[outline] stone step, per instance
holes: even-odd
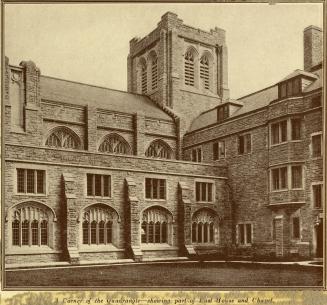
[[[189,260],[189,258],[187,257],[170,257],[166,256],[168,257],[151,257],[143,258],[142,262],[148,262],[165,261],[174,261]]]

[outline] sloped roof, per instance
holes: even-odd
[[[145,116],[167,120],[172,120],[174,119],[161,109],[152,101],[146,96],[100,87],[65,80],[44,76],[40,76],[41,94],[41,98],[47,100],[63,102],[72,104],[85,106],[86,105],[94,105],[98,108],[100,108],[124,113],[133,114],[139,111],[144,112]]]
[[[272,101],[278,98],[278,85],[272,86],[246,96],[240,98],[235,102],[244,106],[241,107],[230,116],[230,118],[235,117],[242,114],[247,113],[252,111],[266,106]],[[217,123],[217,107],[201,114],[193,121],[190,127],[189,132],[206,127],[207,126]]]
[[[251,94],[240,98],[237,100],[243,102],[244,107],[242,107],[233,114],[232,117],[237,116],[244,113],[250,112],[257,109],[267,106],[270,102],[277,99],[278,97],[278,85],[274,85],[261,90]]]
[[[278,83],[274,85],[253,93],[240,98],[232,102],[236,102],[243,105],[229,117],[231,118],[268,106],[270,102],[278,99]],[[217,123],[217,107],[216,107],[208,111],[201,113],[198,117],[194,119],[190,127],[188,133],[211,125]],[[322,69],[318,70],[314,73],[310,73],[299,69],[294,71],[282,80],[283,81],[294,77],[300,75],[313,78],[313,82],[302,91],[306,93],[318,89],[322,87]]]
[[[317,76],[319,78],[305,88],[303,91],[307,93],[308,92],[313,91],[317,89],[322,88],[323,84],[322,86],[323,76],[322,69],[320,69],[315,72],[315,73]]]
[[[300,75],[303,76],[315,79],[317,79],[317,75],[314,74],[309,72],[298,69],[296,70],[295,70],[290,74],[286,76],[286,77],[281,80],[281,81],[285,81],[292,78]]]

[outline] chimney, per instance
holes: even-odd
[[[307,27],[304,30],[304,70],[307,71],[311,71],[313,67],[314,67],[322,62],[323,55],[322,42],[322,29],[318,27],[312,25]]]

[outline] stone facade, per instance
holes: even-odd
[[[33,62],[23,62],[18,66],[10,65],[6,58],[4,83],[5,201],[5,260],[7,264],[37,262],[68,261],[72,264],[127,258],[139,261],[147,257],[165,257],[190,256],[205,252],[239,255],[317,256],[320,239],[317,229],[322,223],[322,201],[318,207],[313,206],[313,186],[323,184],[322,157],[313,154],[313,137],[322,133],[322,107],[317,98],[321,98],[321,69],[316,61],[306,68],[307,72],[298,72],[289,79],[299,79],[303,87],[300,95],[280,98],[283,83],[287,83],[289,78],[276,85],[234,101],[229,99],[227,75],[227,49],[224,30],[217,28],[208,32],[185,25],[175,14],[168,12],[163,16],[156,29],[142,39],[132,38],[127,64],[128,70],[128,93],[44,76]],[[288,168],[288,188],[271,191],[273,169],[282,167]],[[272,146],[272,129],[280,120],[287,123],[287,141]],[[298,164],[302,170],[300,187],[293,187],[291,173]],[[224,156],[216,160],[213,145],[218,141],[224,141]],[[293,119],[300,119],[300,137],[292,140]],[[229,116],[217,122],[219,107],[229,106]],[[186,85],[189,67],[184,63],[189,53],[191,57],[191,85]],[[193,162],[192,156],[194,148],[201,148],[200,162]],[[293,232],[299,218],[299,237]],[[249,133],[251,144],[241,144]],[[239,145],[251,145],[240,152]],[[308,41],[308,29],[304,37]]]

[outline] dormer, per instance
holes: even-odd
[[[278,95],[279,99],[284,99],[290,97],[294,97],[302,95],[303,90],[319,77],[315,74],[297,69],[289,75],[282,80],[282,81],[278,83]]]
[[[233,100],[229,99],[217,107],[217,121],[218,123],[223,121],[230,117],[231,116],[238,110],[243,106],[243,104],[235,100]]]

